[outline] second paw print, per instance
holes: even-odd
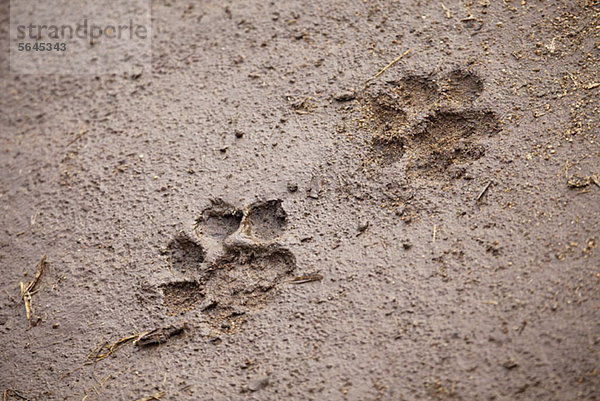
[[[372,134],[373,162],[381,166],[391,165],[403,159],[407,156],[406,173],[409,178],[457,178],[462,175],[467,165],[483,156],[486,150],[479,142],[483,137],[493,135],[499,131],[499,122],[494,112],[474,106],[484,90],[483,81],[475,73],[457,69],[438,80],[430,75],[407,75],[398,79],[372,83],[366,90],[363,97],[363,110],[367,127]]]

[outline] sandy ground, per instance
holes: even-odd
[[[10,74],[7,49],[8,1],[1,2],[0,121],[0,387],[6,400],[414,400],[429,399],[500,400],[600,400],[600,147],[600,6],[596,0],[414,1],[195,2],[153,0],[153,70],[138,76],[33,76]],[[22,298],[19,283],[33,284]],[[28,322],[24,297],[33,309]],[[375,78],[377,73],[403,54],[400,59]]]

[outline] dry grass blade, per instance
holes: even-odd
[[[22,282],[19,283],[21,293],[21,297],[25,305],[26,313],[27,318],[30,324],[32,323],[33,311],[31,304],[32,293],[37,285],[41,277],[47,268],[48,264],[46,260],[46,255],[44,255],[38,264],[37,271],[35,277],[31,281],[26,284]]]
[[[388,69],[404,57],[410,53],[411,49],[408,49],[403,53],[391,62],[376,74],[374,78],[376,78],[378,77],[382,74]]]
[[[165,396],[166,392],[164,391],[157,393],[148,397],[141,398],[136,400],[137,401],[148,401],[159,400],[163,397]]]
[[[95,352],[91,353],[88,357],[90,360],[88,363],[98,362],[109,357],[120,348],[128,343],[133,342],[137,340],[147,333],[139,333],[137,334],[131,335],[120,339],[111,344],[104,344]]]
[[[17,392],[17,391],[9,389],[5,389],[3,397],[3,401],[8,401],[10,396],[18,399],[20,400],[29,401],[29,399],[28,399]]]
[[[441,6],[445,13],[446,18],[449,19],[452,17],[451,13],[447,7],[442,3],[440,3]]]
[[[493,181],[489,181],[485,186],[480,192],[476,199],[476,202],[479,202],[483,197],[490,187]]]
[[[101,344],[97,349],[88,355],[89,360],[85,365],[93,364],[109,357],[126,344],[132,343],[142,347],[150,345],[156,345],[164,343],[171,337],[181,334],[186,328],[185,323],[178,325],[173,325],[166,327],[138,333],[121,338],[110,344],[103,342]]]

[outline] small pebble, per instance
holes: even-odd
[[[334,99],[339,102],[343,102],[353,100],[357,97],[354,91],[344,91],[337,93],[334,95]]]
[[[321,187],[321,179],[319,175],[314,175],[311,180],[309,189],[308,196],[313,199],[318,199],[322,188]]]
[[[503,367],[510,370],[511,369],[518,367],[518,363],[512,358],[511,358],[502,364]]]
[[[363,233],[369,227],[370,223],[368,220],[366,220],[359,223],[357,228],[360,233]]]

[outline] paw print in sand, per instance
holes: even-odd
[[[493,135],[499,131],[499,122],[493,111],[473,107],[474,103],[483,91],[483,81],[473,73],[461,70],[455,70],[439,81],[430,76],[408,75],[398,80],[378,81],[366,86],[363,98],[363,111],[367,126],[372,134],[372,156],[368,163],[381,166],[391,165],[406,158],[406,173],[409,178],[459,178],[463,173],[466,165],[484,155],[485,149],[479,142],[480,138]]]
[[[171,268],[192,278],[161,285],[167,314],[178,315],[193,310],[200,310],[212,325],[222,330],[232,330],[239,324],[244,315],[268,301],[272,294],[281,283],[290,277],[296,266],[295,256],[287,249],[277,242],[287,223],[287,216],[280,200],[259,201],[242,208],[237,208],[221,200],[212,200],[211,205],[204,209],[196,221],[194,229],[197,238],[181,235],[177,236],[167,247]]]

